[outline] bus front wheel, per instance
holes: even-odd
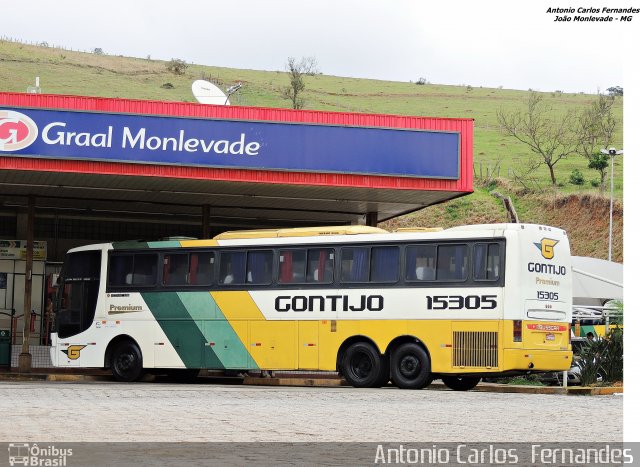
[[[391,355],[391,378],[398,387],[404,389],[421,389],[429,385],[432,381],[431,374],[430,360],[428,355],[424,348],[415,343],[406,343],[399,346]]]
[[[481,378],[475,377],[444,376],[442,378],[443,383],[449,388],[455,391],[467,391],[472,389],[479,383]]]
[[[366,388],[380,387],[388,381],[388,366],[385,360],[371,344],[364,342],[357,342],[348,347],[344,355],[342,366],[342,372],[347,382],[353,387]]]
[[[118,344],[112,352],[111,365],[112,374],[117,381],[126,382],[138,381],[143,375],[142,356],[140,349],[133,341],[123,341]]]

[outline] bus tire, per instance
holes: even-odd
[[[382,360],[384,360],[378,352],[371,344],[364,342],[357,342],[348,347],[344,354],[342,366],[342,372],[346,380],[351,386],[359,388],[365,388],[380,387],[383,383],[385,366]]]
[[[139,380],[143,376],[142,355],[138,346],[133,341],[127,340],[121,342],[113,349],[111,357],[111,370],[114,377],[117,381],[126,382],[131,382]]]
[[[455,391],[467,391],[472,389],[480,382],[481,378],[477,377],[446,376],[443,376],[442,379],[443,383],[449,388]]]
[[[385,355],[381,355],[381,367],[379,377],[372,387],[378,388],[386,385],[390,380],[390,368],[389,357]]]
[[[428,355],[424,348],[415,343],[406,343],[401,345],[392,353],[390,364],[391,378],[396,386],[403,389],[422,389],[432,382],[430,360]]]

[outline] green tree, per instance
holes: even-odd
[[[185,74],[188,65],[184,60],[172,58],[167,64],[167,70],[176,75],[181,75]]]
[[[605,188],[606,177],[609,164],[610,157],[608,154],[604,154],[597,152],[588,157],[588,168],[593,169],[599,172],[600,179],[598,185],[600,191],[603,192]]]
[[[317,62],[314,57],[304,57],[299,60],[289,56],[286,67],[289,78],[289,85],[281,90],[281,94],[283,98],[291,100],[293,109],[303,109],[305,102],[301,95],[305,88],[304,75],[315,76],[318,72]]]
[[[609,147],[612,142],[614,133],[618,125],[618,121],[613,114],[613,107],[616,97],[599,94],[597,98],[586,108],[579,113],[576,122],[576,152],[585,158],[588,162],[588,167],[598,171],[600,176],[600,192],[604,191],[608,165],[610,156],[600,153],[600,149]]]
[[[619,86],[615,86],[607,89],[607,92],[610,94],[608,95],[617,96],[623,96],[623,88]]]

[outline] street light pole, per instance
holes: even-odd
[[[613,172],[614,168],[614,159],[615,153],[610,156],[611,160],[610,189],[610,202],[609,225],[609,235],[608,256],[608,260],[611,261],[612,257],[612,246],[613,224],[613,198],[614,182],[613,184],[614,176]]]
[[[608,260],[611,261],[612,259],[612,249],[613,227],[613,201],[614,181],[614,177],[613,173],[614,169],[614,158],[615,156],[623,153],[622,149],[618,151],[613,147],[609,149],[602,149],[601,153],[609,155],[611,160],[610,179],[610,201],[609,224],[609,235],[608,256]]]

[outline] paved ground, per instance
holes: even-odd
[[[210,384],[185,385],[154,383],[122,384],[107,382],[66,383],[62,382],[0,382],[0,442],[147,441],[263,441],[296,442],[300,441],[505,442],[527,441],[558,442],[579,440],[613,442],[622,440],[623,397],[618,395],[596,397],[531,394],[510,394],[437,390],[410,391],[387,388],[382,389],[265,387],[225,386]],[[581,418],[586,414],[597,414],[597,423],[590,423],[587,430]]]

